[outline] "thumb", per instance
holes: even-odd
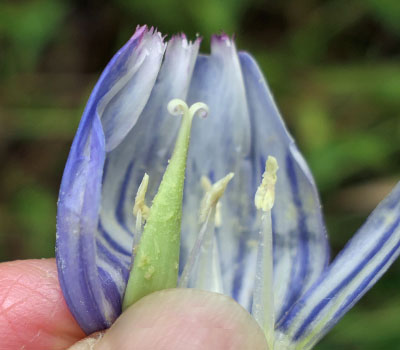
[[[134,350],[219,350],[223,349],[232,350],[250,349],[255,350],[268,350],[263,332],[250,314],[232,299],[224,295],[192,289],[171,289],[154,293],[145,297],[126,310],[108,331],[103,336],[99,335],[88,338],[74,345],[68,350],[112,350],[117,349]]]

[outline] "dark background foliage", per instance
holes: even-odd
[[[313,171],[321,193],[333,254],[339,251],[376,205],[389,191],[400,178],[400,2],[396,0],[305,0],[301,1],[221,0],[186,1],[182,0],[139,1],[129,0],[95,1],[39,0],[2,0],[0,7],[0,260],[49,257],[54,256],[55,224],[57,192],[66,158],[86,100],[99,74],[113,54],[131,35],[138,23],[157,26],[161,32],[171,34],[183,31],[193,39],[198,32],[203,36],[202,52],[209,51],[209,38],[212,33],[223,31],[236,35],[237,48],[251,52],[256,57],[267,77],[283,115]],[[319,345],[318,349],[400,349],[400,264],[398,261],[378,284],[339,324]]]

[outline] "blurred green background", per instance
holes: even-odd
[[[400,0],[277,1],[207,0],[194,2],[181,0],[137,1],[131,0],[96,1],[37,0],[27,1],[2,1],[0,7],[0,261],[23,258],[54,257],[55,225],[57,192],[67,155],[85,103],[99,74],[113,54],[131,35],[138,23],[157,26],[162,33],[171,34],[182,31],[192,38],[198,33],[204,37],[202,51],[209,52],[209,35],[222,30],[235,35],[238,49],[252,52],[267,76],[283,115],[313,171],[321,192],[333,253],[337,253],[376,205],[390,190],[400,178]],[[400,262],[397,262],[378,284],[335,328],[319,345],[317,349],[400,349]]]

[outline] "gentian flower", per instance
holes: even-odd
[[[138,28],[130,40],[112,59],[102,74],[89,99],[71,149],[60,189],[57,224],[57,260],[60,283],[69,308],[84,331],[88,333],[109,327],[120,314],[131,268],[140,272],[133,273],[129,282],[134,290],[149,282],[149,288],[161,288],[150,284],[165,277],[165,286],[197,287],[229,295],[251,312],[265,332],[270,349],[311,349],[383,274],[400,253],[400,184],[379,205],[339,255],[329,265],[329,248],[316,186],[309,169],[285,127],[265,80],[254,59],[247,53],[237,52],[233,41],[226,35],[214,36],[211,41],[211,55],[199,55],[200,38],[190,43],[184,35],[173,36],[166,44],[160,33],[144,26]],[[180,157],[181,164],[187,163],[185,186],[183,190],[184,166],[179,168],[180,183],[172,197],[164,196],[162,209],[147,208],[145,201],[155,196],[172,153],[181,118],[168,115],[167,105],[172,113],[183,115],[182,125],[189,120],[193,124],[189,151],[187,145],[178,157],[172,156],[171,163]],[[174,250],[162,275],[153,265],[146,265],[142,241],[159,231],[150,217],[148,223],[155,233],[146,233],[145,219],[159,210],[171,210],[177,213],[169,217],[182,236],[175,235],[160,246],[154,243],[153,254]],[[186,106],[200,101],[208,106],[210,116],[205,120],[190,118],[206,105]],[[184,144],[189,144],[190,125],[185,130]],[[141,260],[135,265],[136,252]],[[140,289],[134,300],[144,293]]]

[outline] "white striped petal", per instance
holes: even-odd
[[[104,71],[89,100],[71,150],[61,185],[57,225],[57,261],[61,286],[69,308],[85,332],[90,333],[110,326],[121,311],[121,303],[131,263],[133,218],[132,209],[137,188],[146,169],[150,174],[153,194],[164,165],[157,156],[167,161],[171,134],[179,120],[168,115],[166,106],[171,99],[177,97],[185,98],[198,51],[199,41],[192,45],[182,37],[172,39],[160,72],[164,43],[159,33],[141,26],[132,38],[114,57]],[[154,147],[154,142],[160,142],[161,146]],[[164,128],[157,127],[164,123]]]
[[[261,178],[267,156],[272,155],[277,159],[279,166],[275,203],[272,212],[272,224],[274,252],[274,294],[276,319],[281,318],[298,298],[302,295],[303,291],[317,279],[327,265],[329,257],[329,249],[317,190],[310,171],[284,124],[261,71],[252,57],[242,52],[239,56],[245,82],[247,101],[253,128],[252,140],[254,144],[252,153],[253,173],[257,185]]]
[[[279,332],[293,344],[288,349],[311,349],[321,337],[329,331],[338,321],[376,282],[400,254],[400,182],[384,201],[375,209],[366,222],[320,278],[295,305],[278,326]]]
[[[251,128],[246,99],[243,78],[235,45],[233,41],[225,35],[212,37],[210,56],[199,56],[196,63],[188,98],[189,105],[200,100],[210,106],[207,121],[194,120],[187,169],[187,178],[184,201],[182,241],[183,248],[182,255],[184,261],[195,241],[197,230],[196,224],[202,190],[200,186],[200,178],[204,175],[214,181],[231,172],[236,174],[221,201],[221,209],[222,224],[216,235],[220,252],[221,266],[224,292],[230,295],[247,309],[251,307],[251,286],[244,281],[252,276],[243,274],[248,264],[249,247],[246,243],[253,237],[257,237],[257,233],[252,229],[254,217],[251,192],[252,184],[250,155],[251,149]],[[246,293],[242,286],[249,287],[250,291]]]

